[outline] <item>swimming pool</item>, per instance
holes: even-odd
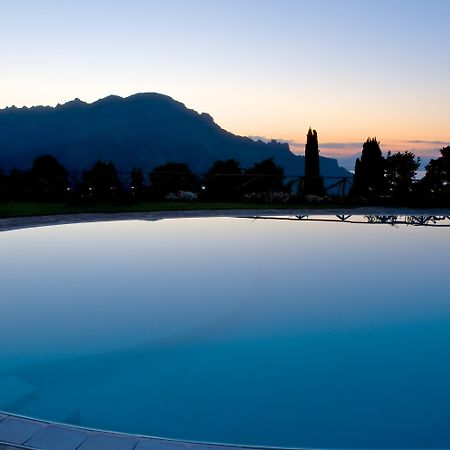
[[[192,440],[288,447],[381,448],[450,448],[450,285],[447,274],[450,245],[450,228],[317,222],[298,220],[266,220],[210,218],[75,224],[0,233],[0,269],[1,309],[0,410],[95,428]]]

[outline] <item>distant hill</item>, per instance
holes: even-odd
[[[244,168],[272,156],[276,163],[284,167],[286,174],[301,175],[304,170],[304,158],[291,152],[287,143],[255,141],[249,138],[235,135],[220,128],[209,114],[200,114],[167,96],[154,93],[145,93],[126,97],[110,96],[90,104],[77,99],[55,107],[44,106],[18,108],[12,107],[0,110],[0,167],[4,169],[28,169],[36,156],[46,153],[53,154],[68,170],[79,171],[89,168],[98,159],[114,162],[119,171],[128,171],[135,167],[141,168],[146,172],[159,165],[169,162],[186,162],[195,172],[205,172],[215,160],[233,158],[239,161]],[[324,176],[346,176],[350,173],[337,165],[337,160],[321,157],[321,171]]]

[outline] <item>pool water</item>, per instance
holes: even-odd
[[[0,410],[35,417],[102,429],[200,441],[291,447],[338,448],[450,448],[450,282],[449,278],[450,228],[248,219],[210,218],[73,224],[0,233]]]

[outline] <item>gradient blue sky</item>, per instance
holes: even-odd
[[[226,0],[130,0],[126,1],[84,0],[0,0],[0,107],[45,104],[56,105],[77,97],[90,102],[110,94],[126,96],[138,92],[160,92],[171,96],[200,112],[209,112],[222,127],[239,134],[283,139],[294,143],[292,149],[300,151],[308,126],[318,129],[323,154],[356,153],[367,136],[377,135],[386,149],[415,149],[420,152],[434,152],[450,140],[450,0]]]

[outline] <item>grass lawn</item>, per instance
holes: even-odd
[[[240,203],[193,202],[151,202],[129,203],[114,203],[86,204],[64,203],[40,202],[0,202],[0,217],[17,217],[59,214],[82,213],[110,213],[133,212],[170,211],[193,210],[220,210],[243,209],[284,209],[301,208],[301,205],[285,204]],[[326,205],[326,207],[336,207],[336,205]],[[311,208],[310,204],[307,208]]]

